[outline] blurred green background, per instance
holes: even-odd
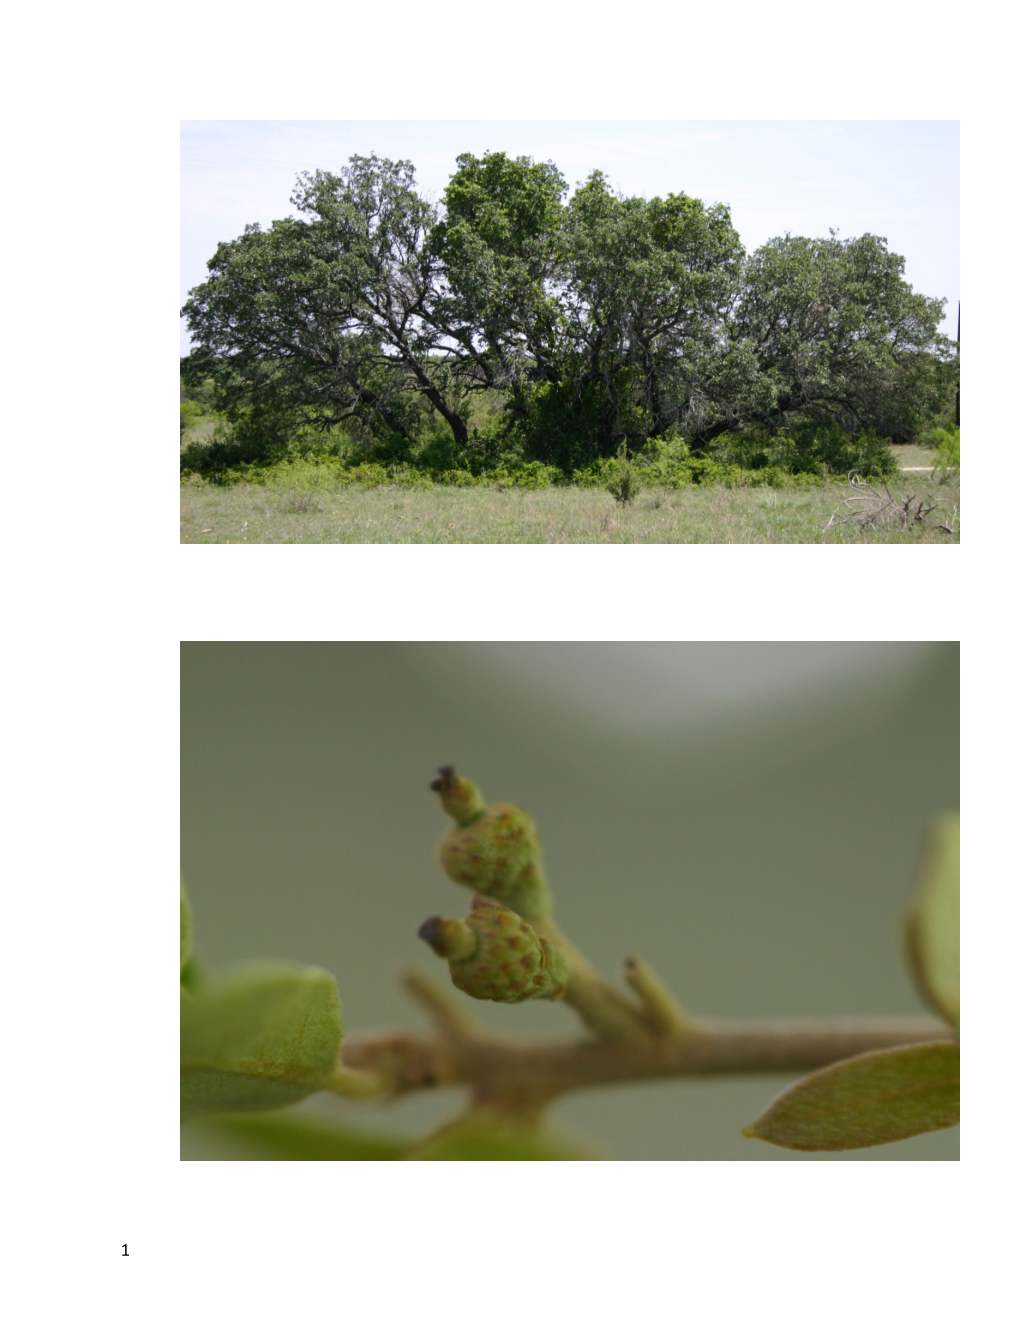
[[[959,647],[949,643],[187,643],[182,646],[182,869],[194,910],[198,953],[209,966],[252,956],[278,956],[327,967],[338,978],[347,1033],[425,1025],[396,983],[399,970],[413,965],[445,977],[445,968],[414,934],[429,914],[463,915],[469,895],[440,872],[434,849],[446,821],[427,785],[436,765],[449,762],[477,782],[490,801],[516,801],[537,818],[561,927],[614,980],[626,953],[642,954],[694,1014],[742,1017],[924,1013],[902,957],[901,915],[926,824],[935,813],[959,806]],[[784,1151],[740,1134],[792,1077],[666,1081],[605,1088],[560,1100],[552,1118],[607,1159],[959,1159],[958,1129],[859,1152],[818,1156]],[[458,1110],[462,1097],[449,1090],[384,1104],[315,1096],[299,1109],[380,1130],[423,1134]],[[576,1029],[567,1007],[544,1003],[473,1005],[492,1028],[511,1034],[563,1034]],[[182,1130],[182,1159],[251,1158],[247,1152],[194,1125]]]

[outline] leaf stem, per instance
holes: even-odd
[[[373,1098],[387,1093],[392,1090],[392,1081],[380,1072],[354,1069],[341,1066],[331,1075],[328,1089],[337,1094],[353,1098]]]

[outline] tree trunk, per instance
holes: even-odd
[[[698,453],[704,450],[710,441],[732,428],[733,422],[720,421],[712,424],[690,438],[690,446],[693,453]]]
[[[423,384],[423,391],[450,426],[454,436],[455,443],[459,446],[466,446],[468,439],[467,425],[459,414],[447,405],[441,393],[432,383]]]
[[[403,355],[405,361],[418,381],[421,391],[448,423],[453,433],[457,446],[466,446],[468,439],[467,425],[457,412],[447,404],[441,392],[411,352],[404,347]]]
[[[356,380],[354,386],[358,399],[378,414],[386,423],[393,430],[404,439],[408,439],[405,428],[399,420],[385,405],[379,395],[361,382]]]

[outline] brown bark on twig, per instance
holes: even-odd
[[[628,1039],[585,1039],[518,1041],[482,1034],[474,1029],[461,1032],[447,1022],[434,1037],[406,1033],[364,1037],[348,1042],[344,1061],[350,1066],[378,1072],[386,1076],[393,1096],[437,1085],[468,1085],[474,1102],[521,1113],[537,1113],[554,1098],[569,1091],[603,1084],[672,1077],[806,1072],[865,1051],[925,1041],[955,1039],[950,1029],[933,1018],[891,1018],[870,1020],[727,1022],[691,1020],[678,1032],[664,1037],[648,1033]]]

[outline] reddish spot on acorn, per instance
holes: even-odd
[[[456,773],[452,766],[442,766],[431,786],[438,793],[443,809],[454,821],[440,840],[439,861],[450,878],[498,901],[527,919],[542,917],[551,910],[551,899],[542,871],[540,846],[534,823],[528,813],[510,803],[487,805],[475,784]]]
[[[532,998],[556,998],[562,994],[566,984],[567,966],[563,953],[538,936],[532,927],[517,914],[491,898],[475,894],[466,921],[433,917],[422,924],[418,934],[440,955],[448,960],[453,985],[475,998],[513,1003]]]

